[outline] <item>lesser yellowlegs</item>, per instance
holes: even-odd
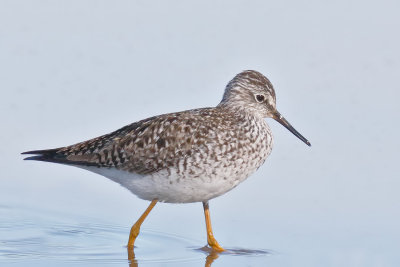
[[[274,88],[268,79],[257,71],[244,71],[235,76],[227,85],[221,102],[216,107],[196,109],[156,116],[133,123],[109,134],[69,146],[53,149],[30,151],[22,154],[37,154],[24,159],[59,163],[79,167],[102,175],[120,184],[142,199],[151,201],[150,205],[136,223],[132,226],[128,243],[128,248],[133,248],[135,240],[139,233],[141,224],[157,202],[179,203],[202,202],[206,221],[208,245],[216,251],[224,251],[214,237],[211,226],[208,201],[231,190],[257,170],[264,162],[272,150],[273,138],[269,127],[264,119],[272,118],[280,123],[309,146],[310,142],[294,129],[276,109],[276,100]]]

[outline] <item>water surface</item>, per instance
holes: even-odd
[[[244,258],[249,257],[261,259],[272,253],[265,250],[254,250],[238,248],[229,248],[223,253],[218,253],[207,247],[199,247],[202,241],[156,231],[144,228],[141,233],[134,250],[128,250],[122,243],[128,237],[129,227],[93,221],[93,218],[76,217],[72,218],[56,216],[42,210],[34,210],[21,207],[0,206],[0,216],[3,218],[0,225],[1,244],[0,255],[0,263],[12,266],[22,266],[28,264],[32,266],[70,265],[79,266],[105,265],[116,266],[150,266],[185,266],[189,265],[203,266],[210,266],[220,257],[230,258],[239,256]]]

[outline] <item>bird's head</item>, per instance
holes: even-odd
[[[250,113],[256,116],[266,118],[273,118],[285,127],[301,140],[308,145],[311,146],[310,142],[294,129],[290,124],[276,109],[276,98],[275,91],[270,81],[265,76],[258,72],[253,70],[247,70],[238,74],[230,81],[226,87],[223,98],[219,106],[226,106],[238,110],[242,110]]]

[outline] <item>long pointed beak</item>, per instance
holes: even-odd
[[[302,141],[309,146],[311,146],[311,143],[304,137],[298,132],[297,132],[291,124],[290,124],[277,110],[273,116],[273,120],[274,119],[284,126],[286,128]]]

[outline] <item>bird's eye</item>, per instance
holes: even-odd
[[[261,103],[261,101],[262,103],[265,99],[264,95],[256,95],[256,100]]]

